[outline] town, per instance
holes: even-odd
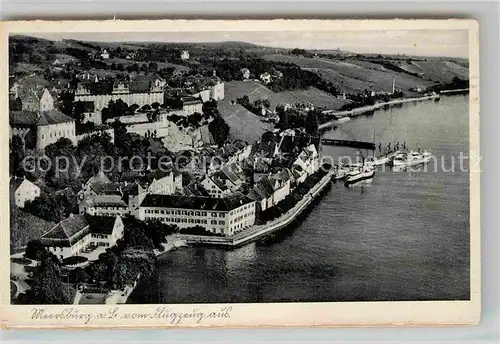
[[[155,257],[185,244],[213,244],[235,246],[287,225],[321,193],[332,177],[332,166],[322,161],[320,127],[335,120],[337,113],[406,97],[426,96],[441,89],[461,89],[469,86],[456,75],[452,80],[426,80],[410,85],[404,77],[419,78],[419,73],[396,67],[384,59],[383,66],[399,75],[388,77],[386,87],[358,89],[333,83],[307,68],[300,68],[288,62],[266,60],[245,54],[242,49],[226,50],[227,56],[217,56],[220,52],[192,50],[179,47],[111,45],[65,40],[62,44],[19,36],[10,44],[11,74],[9,80],[10,187],[11,252],[12,256],[11,286],[13,302],[22,304],[37,303],[123,303],[141,278],[147,278],[154,268]],[[329,58],[304,51],[291,51],[286,57],[301,55],[311,59]],[[305,89],[315,94],[309,98],[297,95]],[[396,81],[401,79],[406,89],[399,89]],[[411,58],[400,58],[407,63],[411,64]]]

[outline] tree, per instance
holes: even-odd
[[[284,129],[285,129],[289,128],[289,124],[288,115],[283,106],[280,105],[276,107],[276,112],[279,117],[279,121],[278,124],[279,128]]]
[[[22,164],[22,162],[25,157],[25,148],[24,143],[21,137],[17,135],[13,135],[10,145],[9,144],[10,149],[10,153],[9,157],[11,174],[18,176],[24,176],[24,170]]]
[[[20,298],[19,302],[23,304],[69,304],[72,302],[73,290],[61,277],[61,269],[58,263],[51,255],[43,258],[40,264],[35,269],[31,276],[32,281],[31,288],[22,296]]]
[[[9,103],[9,110],[12,111],[21,111],[22,109],[22,102],[20,98],[18,97],[13,100],[10,100]]]
[[[25,253],[25,257],[33,260],[40,261],[49,254],[49,253],[42,244],[40,240],[36,239],[35,240],[31,240],[27,243]]]
[[[306,117],[306,120],[304,124],[305,129],[308,134],[313,136],[317,135],[318,131],[319,124],[318,122],[318,118],[317,114],[313,111],[309,111]]]
[[[229,132],[230,130],[229,126],[222,117],[221,115],[216,115],[213,121],[209,123],[208,128],[209,126],[209,130],[213,137],[216,144],[220,146],[222,146],[227,140],[229,136]]]
[[[151,107],[156,110],[157,109],[160,107],[160,103],[156,102],[155,102],[151,104]]]

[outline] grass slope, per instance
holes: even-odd
[[[219,111],[229,126],[230,128],[230,136],[234,139],[241,139],[250,143],[260,140],[262,134],[274,128],[271,124],[262,122],[261,118],[252,113],[239,104],[231,104],[226,101],[223,102],[219,103],[218,107]]]
[[[10,210],[10,245],[11,249],[24,246],[31,240],[40,238],[43,233],[55,226],[55,223],[49,222],[37,217],[18,208],[14,205],[11,205]]]
[[[425,88],[439,82],[446,83],[451,81],[456,76],[466,80],[468,74],[468,69],[463,63],[448,59],[429,59],[411,62],[395,60],[386,61],[412,73],[418,73],[420,77],[415,76],[402,72],[397,72],[386,68],[380,64],[351,58],[344,60],[334,60],[319,58],[309,58],[297,56],[273,54],[264,56],[266,60],[294,63],[304,69],[316,72],[324,79],[331,82],[341,91],[348,93],[357,93],[367,89],[372,89],[376,91],[392,91],[392,77],[396,77],[396,87],[410,94],[409,89],[416,87]]]

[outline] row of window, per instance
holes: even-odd
[[[248,213],[241,215],[234,219],[235,220],[230,221],[230,224],[239,222],[240,221],[243,219],[244,219],[251,216],[253,214],[249,213]]]
[[[108,236],[103,234],[91,234],[92,239],[93,238],[102,239],[107,239]]]
[[[157,209],[153,210],[149,209],[145,209],[145,213],[148,214],[157,214],[168,215],[172,214],[173,215],[194,216],[201,216],[205,217],[207,216],[207,212],[201,211],[195,211],[175,210],[171,210]],[[227,215],[224,213],[220,213],[212,212],[211,215],[213,217],[218,217],[223,218]]]
[[[146,219],[153,219],[165,222],[177,223],[181,223],[202,224],[206,224],[209,222],[206,220],[197,219],[177,218],[168,218],[151,216],[147,216]],[[213,225],[217,225],[217,221],[212,219],[211,224]],[[225,225],[225,221],[218,221],[219,226],[220,225]]]
[[[66,134],[66,137],[70,136],[70,129],[66,130],[66,133],[63,131],[56,132],[54,133],[50,132],[49,136],[50,138],[55,137],[62,137]],[[42,140],[45,139],[45,134],[41,134]],[[71,134],[74,134],[73,130],[71,130]]]

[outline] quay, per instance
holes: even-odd
[[[181,234],[175,235],[177,239],[182,240],[191,245],[210,245],[230,247],[238,247],[247,244],[273,232],[277,231],[286,227],[292,223],[325,191],[327,186],[331,184],[335,171],[331,170],[290,210],[278,218],[265,224],[252,226],[230,237],[206,236],[201,236]]]
[[[389,106],[411,102],[429,100],[435,99],[439,99],[441,95],[432,95],[428,96],[414,98],[410,98],[398,99],[387,102],[379,103],[373,105],[356,108],[351,110],[343,111],[327,110],[321,112],[324,114],[333,115],[339,119],[346,117],[352,117],[356,116],[382,108]],[[327,129],[331,127],[338,122],[334,120],[323,124],[319,125],[318,129],[323,130]]]
[[[466,89],[461,89],[447,90],[441,91],[440,94],[448,95],[463,94],[469,93],[469,88],[464,88]]]

